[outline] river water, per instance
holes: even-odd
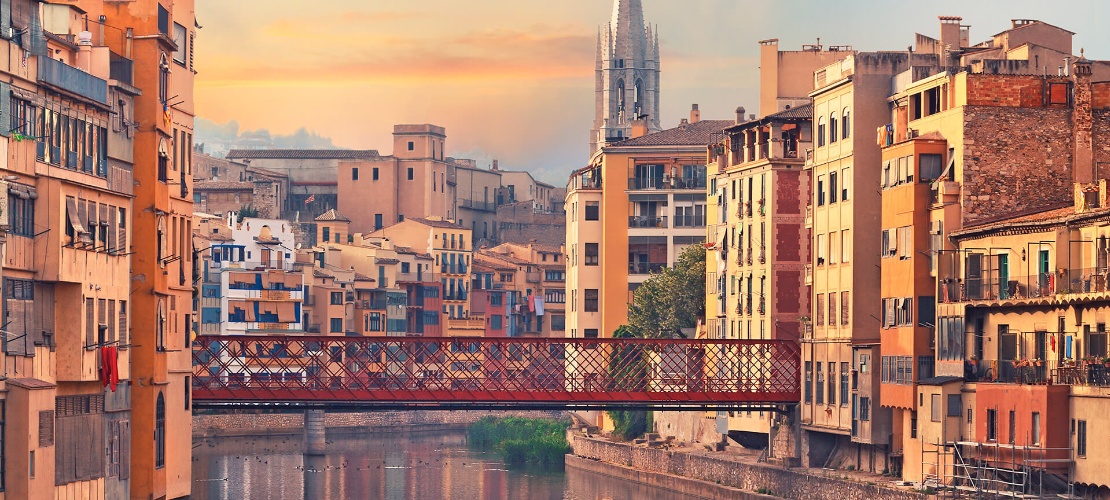
[[[288,500],[405,499],[457,499],[466,500],[511,499],[638,500],[644,499],[677,500],[684,497],[672,492],[583,471],[509,470],[495,455],[467,449],[463,432],[427,434],[379,434],[338,438],[329,441],[327,456],[307,457],[301,454],[301,437],[263,437],[197,438],[194,443],[192,498],[199,500],[246,499]]]

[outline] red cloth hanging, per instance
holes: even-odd
[[[528,307],[529,312],[535,312],[535,304],[533,298],[533,296],[529,295],[526,299],[526,300]]]
[[[102,384],[102,387],[107,387],[109,380],[107,349],[105,347],[101,347],[97,353],[99,358],[98,369],[98,377]]]
[[[112,392],[116,391],[119,381],[118,354],[118,349],[114,346],[105,348],[109,354],[109,365],[110,369],[109,386]]]

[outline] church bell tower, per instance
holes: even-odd
[[[614,0],[613,14],[609,24],[599,27],[596,55],[595,98],[595,117],[590,139],[590,155],[609,143],[615,142],[631,137],[633,120],[641,119],[645,121],[649,132],[659,131],[659,76],[660,72],[658,32],[645,24],[641,0]]]

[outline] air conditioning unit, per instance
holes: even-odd
[[[2,27],[0,30],[0,38],[7,39],[13,39],[15,35],[15,29],[12,27]]]

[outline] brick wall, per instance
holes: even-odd
[[[644,471],[681,476],[720,484],[749,491],[768,489],[785,498],[848,500],[880,498],[900,500],[921,499],[926,497],[916,492],[875,485],[813,475],[801,471],[789,470],[768,465],[747,463],[729,459],[727,455],[677,452],[654,448],[634,447],[628,444],[610,442],[573,435],[573,454],[581,457]]]
[[[969,106],[965,108],[964,125],[963,182],[964,224],[986,219],[1028,212],[1072,201],[1072,131],[1070,110],[1063,109]]]
[[[330,430],[355,430],[371,428],[377,429],[411,427],[457,426],[470,424],[485,416],[519,416],[533,418],[562,418],[565,412],[553,411],[383,411],[379,412],[330,412],[325,414],[325,426]],[[195,436],[270,434],[282,433],[302,434],[304,425],[304,413],[222,413],[193,415],[193,431]]]
[[[1015,75],[980,74],[967,74],[967,105],[972,106],[1029,107],[1044,107],[1044,94],[1046,87],[1046,78],[1039,76]],[[1051,78],[1065,83],[1068,78]]]

